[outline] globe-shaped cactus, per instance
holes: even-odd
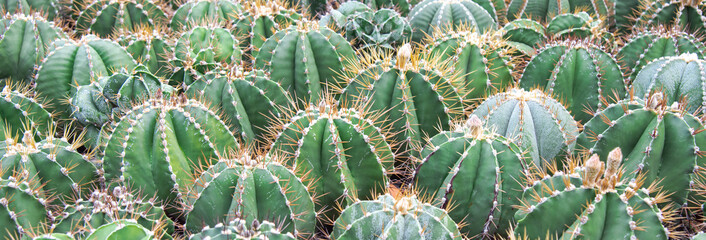
[[[640,6],[637,10],[635,15],[635,22],[633,28],[658,25],[677,25],[693,33],[699,33],[703,34],[706,29],[706,1],[700,0],[658,0],[654,1],[648,1],[640,2]]]
[[[227,224],[219,224],[214,227],[205,227],[201,232],[194,234],[189,237],[189,240],[229,239],[265,240],[267,239],[272,240],[294,240],[297,238],[290,233],[282,233],[280,230],[274,223],[265,221],[263,223],[256,220],[251,224],[247,225],[245,220],[235,219],[237,220],[232,221]]]
[[[98,227],[89,234],[86,238],[92,240],[126,239],[134,239],[149,240],[156,239],[155,232],[142,226],[134,220],[130,219],[124,219],[111,222],[107,223]]]
[[[41,102],[31,97],[32,94],[27,87],[11,86],[5,86],[0,93],[0,120],[0,140],[22,135],[25,129],[29,127],[35,129],[35,139],[40,140],[55,124],[52,118],[53,115],[45,109],[45,105]]]
[[[10,14],[21,13],[29,16],[32,12],[36,12],[48,19],[53,19],[59,16],[62,6],[61,0],[4,0],[0,2],[0,13],[8,13]]]
[[[413,31],[412,36],[412,41],[417,42],[421,42],[426,36],[430,35],[437,29],[455,29],[459,27],[469,28],[481,32],[496,29],[498,26],[498,21],[493,4],[490,0],[426,0],[417,4],[411,11],[408,17]]]
[[[511,21],[505,24],[501,30],[504,38],[508,43],[511,46],[523,55],[532,56],[535,54],[535,49],[539,48],[541,44],[547,39],[545,26],[538,22],[530,19],[522,18]]]
[[[152,0],[94,0],[84,5],[76,22],[76,27],[77,33],[81,35],[89,33],[95,34],[101,37],[108,37],[117,34],[119,29],[125,29],[129,31],[134,31],[141,26],[165,26],[168,22],[168,17],[162,9],[159,4]]]
[[[193,26],[190,30],[183,32],[177,40],[174,51],[175,61],[182,65],[186,62],[192,62],[197,64],[197,69],[203,73],[214,69],[218,66],[233,65],[237,65],[241,63],[242,56],[243,52],[240,46],[239,40],[233,35],[230,30],[211,24]]]
[[[191,28],[193,24],[202,24],[206,22],[210,22],[222,25],[224,28],[228,23],[232,23],[241,13],[243,8],[238,2],[230,0],[188,0],[181,5],[174,13],[169,24],[172,30],[176,32],[182,32],[187,31]]]
[[[409,42],[411,34],[411,28],[405,19],[400,16],[395,10],[389,9],[382,9],[374,10],[362,3],[354,1],[343,3],[338,10],[333,10],[320,21],[320,25],[332,27],[334,29],[345,32],[346,38],[350,41],[356,42],[355,46],[358,48],[364,48],[373,47],[394,49],[404,43]]]
[[[553,18],[561,14],[581,11],[585,11],[590,14],[606,18],[612,9],[613,2],[602,0],[580,0],[576,1],[556,0],[510,0],[507,7],[507,19],[511,21],[520,18],[529,18],[541,22],[548,22]]]
[[[53,218],[51,212],[49,212],[49,206],[48,199],[40,196],[41,189],[31,188],[37,183],[29,179],[18,176],[16,177],[0,178],[0,236],[4,239],[19,239],[29,234],[40,234],[47,226]]]
[[[275,0],[255,0],[250,5],[246,5],[244,13],[235,22],[233,28],[234,35],[240,42],[240,47],[245,50],[246,57],[250,58],[246,63],[251,64],[255,64],[255,59],[258,55],[260,49],[267,39],[273,35],[278,31],[286,28],[302,19],[302,16],[293,9],[289,8],[286,3]]]
[[[167,37],[167,32],[162,27],[156,26],[142,26],[130,31],[121,29],[118,38],[118,42],[121,46],[125,47],[129,54],[139,63],[147,67],[150,72],[161,78],[168,78],[171,73],[171,67],[169,63],[170,57],[174,51],[173,42]]]

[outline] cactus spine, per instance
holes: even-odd
[[[182,33],[181,37],[177,40],[175,48],[175,60],[181,62],[196,62],[199,66],[198,70],[204,73],[213,69],[217,66],[232,65],[240,65],[243,52],[240,48],[240,44],[238,39],[232,35],[228,29],[216,26],[212,24],[207,24],[203,26],[194,26],[188,31]]]
[[[302,16],[298,14],[295,10],[288,8],[286,4],[277,0],[257,0],[252,2],[234,24],[233,31],[235,37],[240,40],[240,45],[241,49],[245,49],[246,53],[250,59],[248,63],[254,65],[260,49],[267,39],[273,35],[278,31],[286,28],[302,19]]]
[[[237,219],[226,224],[228,225],[220,224],[212,228],[209,227],[205,228],[200,232],[189,237],[189,240],[227,239],[260,240],[295,240],[296,238],[290,233],[282,233],[273,223],[265,221],[260,223],[259,221],[255,220],[250,226],[246,225],[246,221]]]
[[[59,0],[2,0],[0,3],[0,13],[4,14],[8,14],[21,13],[26,15],[30,15],[34,12],[38,13],[48,19],[53,19],[59,16],[62,5]]]
[[[706,29],[706,1],[700,0],[657,0],[655,1],[641,1],[635,19],[634,28],[658,25],[677,25],[693,33],[703,33]]]
[[[0,93],[0,124],[0,139],[12,138],[14,136],[22,135],[25,128],[29,127],[37,130],[35,138],[38,140],[43,137],[43,133],[48,132],[55,124],[52,118],[52,114],[47,111],[44,104],[29,96],[32,94],[27,87],[19,87],[5,86]]]
[[[242,11],[242,7],[239,2],[228,0],[189,0],[179,7],[174,13],[171,19],[170,26],[174,32],[184,32],[189,30],[194,23],[214,22],[222,24],[223,26],[233,22]]]
[[[89,240],[98,240],[121,239],[131,239],[150,240],[155,239],[155,233],[149,229],[145,228],[139,224],[134,220],[124,219],[104,224],[95,229],[86,239]]]
[[[52,199],[41,198],[40,194],[41,190],[30,187],[37,184],[30,180],[19,176],[0,179],[0,236],[4,239],[9,239],[13,238],[18,239],[26,234],[39,234],[53,218],[48,210],[48,201]]]
[[[431,35],[437,29],[456,29],[459,27],[473,29],[479,32],[487,32],[485,31],[496,29],[498,25],[498,21],[493,4],[490,0],[426,0],[417,4],[411,11],[409,15],[409,21],[413,31],[412,36],[412,41],[417,42],[421,42],[427,35]]]
[[[169,56],[171,56],[174,49],[173,43],[169,39],[164,37],[168,33],[160,27],[155,27],[143,26],[131,31],[121,30],[121,33],[118,38],[118,42],[121,46],[125,47],[128,52],[137,62],[147,66],[150,72],[161,78],[168,78],[171,72],[171,68],[169,64]]]
[[[82,35],[89,33],[95,34],[101,37],[107,37],[117,34],[119,29],[125,29],[129,31],[134,31],[141,26],[165,26],[168,22],[168,17],[157,3],[152,0],[94,0],[84,6],[76,22],[76,26],[77,34]]]

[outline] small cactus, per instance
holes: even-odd
[[[82,35],[90,33],[95,34],[101,37],[108,37],[117,34],[120,29],[124,29],[130,31],[135,31],[139,27],[144,25],[153,26],[165,26],[168,22],[168,17],[158,4],[151,0],[93,0],[84,5],[76,22],[76,28],[77,34]]]
[[[487,31],[496,29],[498,26],[498,21],[493,4],[490,0],[426,0],[417,4],[411,11],[408,17],[413,31],[412,36],[412,41],[416,42],[420,42],[427,36],[432,34],[437,29],[449,29],[454,30],[460,27],[468,29],[472,29],[482,33]]]
[[[576,12],[580,10],[592,15],[596,15],[603,18],[608,17],[609,12],[613,4],[611,1],[603,0],[578,0],[574,1],[560,0],[510,0],[507,9],[507,19],[511,21],[520,18],[530,18],[533,20],[541,22],[549,22],[555,17],[561,14]]]
[[[183,3],[174,13],[171,19],[170,26],[174,32],[184,32],[189,30],[193,24],[197,24],[205,22],[213,22],[218,23],[225,27],[228,24],[236,20],[243,10],[243,7],[237,1],[227,0],[188,0]]]
[[[99,240],[122,239],[131,239],[150,240],[155,239],[155,233],[149,229],[145,228],[139,224],[134,220],[122,219],[99,226],[86,237],[86,240]]]
[[[59,17],[62,6],[61,0],[4,0],[0,2],[0,13],[5,14],[12,14],[19,13],[27,15],[30,15],[34,12],[46,17],[48,19],[53,19]]]
[[[502,29],[503,38],[507,41],[509,45],[518,50],[519,53],[528,56],[534,56],[535,52],[540,46],[547,38],[547,34],[545,26],[538,22],[530,19],[521,18],[512,21],[504,25]]]
[[[188,31],[183,32],[176,42],[174,53],[175,57],[174,61],[184,62],[192,61],[196,63],[200,66],[199,71],[204,73],[215,68],[214,66],[237,65],[241,63],[242,56],[243,52],[240,46],[239,40],[231,34],[230,30],[211,24],[206,24],[202,26],[195,26]]]
[[[278,31],[286,28],[302,19],[302,16],[293,9],[289,8],[286,3],[281,2],[278,0],[255,0],[250,5],[246,5],[244,13],[234,22],[233,31],[235,37],[240,40],[240,47],[245,50],[245,54],[250,58],[246,63],[254,65],[260,49],[267,39],[273,35]]]
[[[373,10],[361,2],[351,1],[342,4],[339,8],[342,11],[333,10],[320,21],[320,25],[332,27],[334,29],[345,32],[347,40],[355,42],[358,49],[376,47],[394,49],[404,43],[409,41],[411,34],[411,28],[405,19],[400,16],[395,10],[389,9],[383,9]]]
[[[635,22],[633,28],[660,25],[675,26],[679,26],[688,31],[694,33],[706,34],[706,1],[700,0],[656,0],[654,1],[640,1],[640,6],[637,10],[635,16]]]
[[[30,187],[37,184],[31,180],[19,176],[17,177],[0,178],[0,238],[7,239],[19,239],[23,236],[35,234],[39,235],[53,219],[49,211],[48,202],[52,199],[42,198],[40,195],[41,190]]]
[[[250,226],[246,225],[246,221],[237,219],[225,225],[223,224],[219,224],[212,228],[208,227],[204,228],[201,232],[194,234],[189,237],[190,240],[228,239],[247,240],[295,240],[296,238],[290,233],[282,233],[273,223],[265,221],[261,222],[255,220]]]
[[[161,78],[168,78],[171,73],[171,69],[169,63],[169,57],[174,51],[174,47],[172,41],[164,36],[168,34],[161,27],[142,26],[130,31],[121,29],[118,38],[118,42],[121,46],[125,47],[128,52],[137,62],[147,66],[150,72]]]

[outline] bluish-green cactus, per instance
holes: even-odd
[[[8,13],[9,14],[21,13],[26,15],[30,15],[34,12],[36,12],[48,19],[53,19],[59,16],[62,6],[62,2],[59,0],[2,0],[0,3],[0,13],[4,14]]]
[[[139,224],[134,220],[121,219],[113,222],[107,223],[98,227],[89,234],[86,238],[86,240],[100,240],[123,239],[150,240],[155,239],[155,232],[149,229],[145,228]]]
[[[541,44],[547,39],[546,32],[546,28],[538,22],[530,19],[522,18],[511,21],[504,25],[502,29],[501,28],[503,38],[507,41],[509,45],[518,50],[522,54],[528,56],[534,56],[535,52],[535,49],[539,48]]]
[[[260,49],[267,39],[279,31],[286,28],[302,19],[302,16],[293,9],[289,8],[286,3],[275,0],[255,0],[250,5],[246,5],[244,13],[235,21],[233,28],[233,34],[240,42],[240,47],[245,50],[246,63],[254,65]]]
[[[118,39],[118,43],[125,48],[137,62],[147,67],[151,73],[161,78],[166,78],[170,77],[171,71],[171,67],[169,61],[174,51],[173,43],[167,36],[168,33],[159,26],[142,26],[130,32],[121,29]]]

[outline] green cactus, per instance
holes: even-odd
[[[324,14],[328,12],[331,7],[331,3],[335,2],[324,0],[285,0],[286,3],[298,9],[298,11],[302,13],[306,18],[311,19],[317,19],[324,15]]]
[[[637,10],[635,16],[635,21],[633,29],[641,27],[660,25],[674,26],[678,26],[690,32],[702,34],[706,32],[706,1],[700,0],[656,0],[652,1],[641,1],[640,6]]]
[[[118,42],[121,46],[125,47],[128,52],[137,62],[147,66],[150,72],[161,78],[168,78],[171,73],[171,67],[169,62],[169,58],[174,51],[173,46],[170,39],[163,37],[168,35],[162,28],[145,26],[146,27],[139,27],[131,32],[121,31],[118,38]]]
[[[507,19],[511,21],[520,18],[529,18],[536,21],[543,22],[549,22],[555,17],[561,14],[582,11],[588,12],[586,13],[603,18],[608,17],[609,11],[612,10],[613,1],[607,0],[522,0],[510,0],[508,4],[507,13]]]
[[[417,0],[413,0],[413,3],[407,0],[362,0],[361,2],[365,4],[372,9],[376,10],[387,9],[392,9],[397,12],[402,16],[406,17],[414,4],[416,4]],[[346,4],[346,1],[340,5]]]
[[[674,56],[662,57],[654,60],[645,65],[636,76],[631,86],[631,93],[639,97],[645,97],[654,91],[663,91],[665,99],[669,105],[679,102],[682,108],[687,109],[691,114],[700,115],[706,110],[706,73],[704,69],[706,66],[706,61],[699,58],[697,54],[693,53],[685,53],[678,56]]]
[[[37,129],[35,139],[40,140],[55,124],[52,118],[52,114],[47,111],[44,104],[31,97],[32,93],[27,87],[17,87],[5,86],[0,93],[0,127],[0,139],[12,138],[14,136],[22,135],[25,129],[30,128]]]
[[[270,152],[283,158],[288,166],[292,166],[296,174],[309,186],[308,191],[317,198],[316,205],[317,211],[324,212],[325,218],[333,220],[339,214],[333,209],[337,206],[345,206],[357,199],[369,200],[374,198],[374,192],[383,192],[388,185],[388,175],[394,172],[394,154],[386,140],[385,131],[375,125],[377,117],[363,111],[363,107],[347,108],[340,108],[328,97],[317,105],[313,105],[292,115],[289,121],[282,125]]]
[[[577,125],[570,114],[560,103],[538,90],[528,91],[517,89],[511,89],[506,92],[493,95],[474,110],[473,114],[483,119],[487,128],[494,129],[498,134],[511,139],[517,139],[517,143],[523,151],[527,151],[531,160],[537,167],[544,168],[554,164],[558,159],[574,150],[575,140],[579,132]]]
[[[368,105],[370,110],[385,115],[381,119],[380,126],[391,125],[392,140],[399,144],[397,152],[415,155],[413,148],[421,146],[424,137],[432,136],[443,130],[448,130],[452,121],[464,116],[464,97],[456,86],[460,84],[460,79],[455,76],[448,65],[437,57],[429,57],[424,50],[417,49],[413,51],[409,44],[405,44],[398,51],[396,59],[390,52],[379,52],[365,53],[360,65],[351,68],[347,75],[349,86],[340,90],[342,102],[355,102]]]
[[[207,24],[203,26],[195,26],[188,31],[184,32],[177,40],[174,53],[176,62],[193,62],[197,64],[197,69],[203,73],[213,69],[217,66],[236,65],[240,65],[243,52],[241,51],[239,40],[227,29],[216,26],[212,24]]]
[[[240,218],[251,224],[255,221],[271,221],[277,223],[281,232],[291,233],[295,236],[306,238],[312,237],[316,228],[316,213],[314,209],[314,200],[307,191],[309,186],[304,185],[303,181],[281,163],[282,160],[274,156],[266,156],[262,154],[251,158],[252,153],[247,151],[232,154],[231,159],[221,159],[216,163],[205,169],[198,175],[187,196],[184,205],[187,211],[185,227],[187,231],[194,232],[200,231],[205,227],[214,227],[220,223],[226,223]]]
[[[74,238],[66,234],[60,233],[53,233],[49,234],[45,234],[32,238],[32,240],[75,240]]]
[[[53,23],[36,14],[32,15],[17,14],[13,15],[6,15],[4,19],[0,19],[0,67],[0,78],[9,78],[16,82],[20,82],[26,84],[30,82],[36,72],[37,65],[41,63],[48,51],[48,45],[56,39],[66,37],[62,30]]]
[[[201,79],[188,86],[185,90],[187,95],[193,98],[198,99],[220,109],[225,121],[231,125],[231,130],[247,142],[254,142],[263,143],[267,142],[267,130],[274,126],[274,119],[280,118],[282,110],[290,105],[291,101],[284,90],[278,83],[271,81],[265,73],[259,70],[251,72],[242,72],[240,68],[235,68],[226,73],[208,73]]]
[[[235,219],[237,220],[232,221],[226,225],[222,224],[219,224],[212,228],[208,227],[204,228],[201,232],[190,236],[189,240],[227,239],[244,240],[295,240],[296,238],[290,233],[282,233],[273,223],[265,221],[261,223],[256,220],[248,227],[245,220]]]
[[[166,216],[162,207],[155,205],[154,199],[145,199],[135,196],[136,192],[130,192],[125,186],[119,186],[114,188],[112,192],[106,190],[96,189],[88,196],[86,200],[79,198],[64,206],[60,217],[53,226],[52,230],[55,232],[66,233],[73,237],[84,238],[96,228],[105,224],[124,219],[133,219],[140,225],[148,229],[153,229],[160,228],[165,234],[172,234],[174,231],[174,223]]]
[[[324,89],[341,87],[341,72],[356,61],[356,56],[350,44],[339,34],[327,28],[319,26],[317,22],[302,20],[295,26],[279,31],[269,38],[261,47],[255,63],[255,68],[268,71],[272,80],[279,83],[297,102],[297,106],[301,108],[308,103],[317,103],[322,97]]]
[[[641,1],[639,0],[614,0],[614,6],[612,12],[616,27],[617,27],[616,32],[622,34],[630,32],[635,20],[635,15],[640,7]]]
[[[547,38],[546,28],[538,22],[530,19],[521,18],[511,21],[503,26],[502,31],[503,38],[506,39],[508,45],[518,50],[522,54],[528,56],[534,56],[535,52],[540,46]]]
[[[155,239],[155,233],[152,231],[143,227],[134,220],[122,219],[99,226],[86,237],[86,240],[99,240],[122,239],[149,240]]]
[[[587,39],[591,39],[607,45],[614,43],[613,35],[608,30],[605,22],[592,16],[587,13],[582,11],[583,12],[561,14],[551,19],[547,25],[547,32],[553,39],[567,39],[572,38]]]
[[[145,26],[166,26],[168,22],[168,17],[158,4],[151,0],[93,0],[82,9],[76,22],[76,34],[83,35],[90,33],[95,34],[101,37],[109,37],[118,33],[119,29],[124,29],[130,32],[137,30],[138,27]]]
[[[101,39],[89,34],[77,41],[69,40],[56,40],[52,45],[54,49],[47,56],[41,64],[35,79],[37,95],[47,101],[47,109],[57,114],[60,119],[68,119],[72,113],[70,104],[77,91],[77,86],[89,85],[102,76],[109,76],[117,70],[124,68],[131,69],[135,67],[135,62],[126,50],[113,41]]]
[[[7,13],[12,14],[19,13],[27,15],[30,15],[34,12],[38,13],[48,19],[53,19],[59,16],[62,5],[60,0],[0,0],[0,13],[5,14]]]
[[[498,28],[498,20],[493,3],[489,0],[426,0],[417,4],[411,11],[408,17],[412,30],[412,41],[419,43],[427,36],[433,34],[436,29],[448,30],[454,30],[461,26],[464,29],[472,29],[480,32],[484,32]]]
[[[409,42],[411,34],[411,28],[404,18],[401,17],[395,10],[389,9],[382,9],[374,10],[370,8],[363,3],[355,1],[350,1],[342,4],[337,10],[333,10],[319,21],[320,26],[327,26],[335,30],[344,32],[348,41],[355,42],[357,49],[373,47],[394,49],[405,42]]]
[[[540,89],[554,97],[565,105],[576,121],[583,123],[587,122],[593,117],[593,113],[605,107],[606,103],[613,103],[626,94],[626,88],[620,66],[603,48],[594,44],[589,40],[565,40],[547,43],[532,60],[527,63],[519,83],[520,87],[527,90]]]
[[[429,196],[434,206],[450,209],[448,215],[457,222],[467,222],[461,229],[468,236],[480,236],[492,238],[495,234],[504,234],[510,227],[514,216],[515,210],[512,206],[518,205],[523,188],[522,183],[516,180],[523,178],[527,168],[523,154],[519,147],[504,137],[483,128],[481,120],[473,114],[467,124],[455,125],[452,131],[442,132],[429,139],[428,143],[421,152],[421,161],[414,173],[414,186]]]
[[[682,31],[677,28],[673,28],[655,27],[648,30],[640,30],[633,33],[617,53],[616,58],[621,64],[625,72],[627,83],[632,83],[642,68],[650,62],[659,58],[667,56],[677,56],[686,53],[695,53],[701,59],[706,51],[706,47],[700,38],[694,35]]]
[[[252,2],[250,6],[246,6],[244,13],[234,22],[233,31],[235,37],[240,40],[240,47],[246,51],[246,57],[250,58],[247,63],[254,65],[260,49],[267,39],[273,35],[278,31],[286,28],[302,19],[302,16],[293,9],[289,8],[286,4],[277,0],[257,0]]]
[[[48,202],[50,199],[43,198],[39,195],[42,190],[32,188],[31,185],[37,185],[36,182],[31,182],[25,178],[18,176],[19,177],[0,178],[0,237],[4,239],[18,239],[26,234],[38,234],[42,232],[53,218],[51,214],[48,210]]]
[[[512,60],[512,48],[494,32],[482,34],[472,30],[460,30],[458,31],[438,31],[426,42],[430,43],[425,48],[430,50],[430,55],[446,59],[450,59],[450,63],[454,70],[454,74],[462,78],[462,84],[467,91],[465,95],[467,99],[482,99],[497,92],[501,92],[514,83],[514,72],[515,64]]]
[[[336,220],[331,238],[333,239],[403,239],[462,239],[457,225],[449,216],[446,211],[419,200],[413,195],[393,196],[389,194],[381,195],[375,200],[359,201],[344,209],[340,217]]]
[[[646,182],[660,181],[662,189],[672,194],[668,198],[679,206],[686,203],[691,196],[691,182],[695,181],[698,169],[706,167],[703,154],[699,149],[706,148],[706,134],[702,133],[703,127],[698,119],[678,106],[669,106],[669,101],[660,91],[647,96],[647,102],[637,99],[627,99],[609,106],[590,121],[584,125],[584,130],[577,139],[577,151],[598,154],[601,161],[606,161],[610,149],[620,147],[625,158],[624,164],[625,178],[631,178],[644,173]]]
[[[122,184],[130,186],[148,196],[156,196],[158,202],[163,204],[170,215],[177,214],[176,207],[181,198],[183,189],[191,184],[191,177],[199,166],[209,166],[222,154],[237,148],[236,140],[222,120],[212,111],[197,101],[174,96],[168,98],[158,95],[129,110],[113,126],[105,147],[102,165],[107,183],[112,184]]]
[[[665,194],[656,194],[657,197],[649,197],[650,193],[656,192],[654,185],[643,187],[644,179],[640,179],[628,181],[620,180],[621,174],[630,172],[620,168],[622,157],[618,148],[611,152],[607,163],[601,162],[598,156],[594,155],[581,165],[572,161],[563,171],[553,171],[552,175],[542,172],[528,175],[527,182],[533,185],[525,189],[522,199],[522,203],[515,217],[519,220],[514,234],[520,239],[549,239],[553,238],[570,239],[666,239],[678,236],[678,232],[665,226],[675,218],[669,207],[660,208],[658,205],[664,201]]]
[[[174,13],[169,24],[172,30],[176,32],[184,32],[189,30],[193,24],[200,24],[206,22],[212,22],[220,24],[224,26],[235,21],[242,12],[242,6],[237,1],[227,0],[189,0],[181,5]]]
[[[358,13],[372,11],[370,7],[363,2],[355,1],[348,1],[340,4],[340,5],[337,9],[333,9],[319,20],[319,25],[333,29],[339,31],[344,29],[349,17],[354,15]]]

